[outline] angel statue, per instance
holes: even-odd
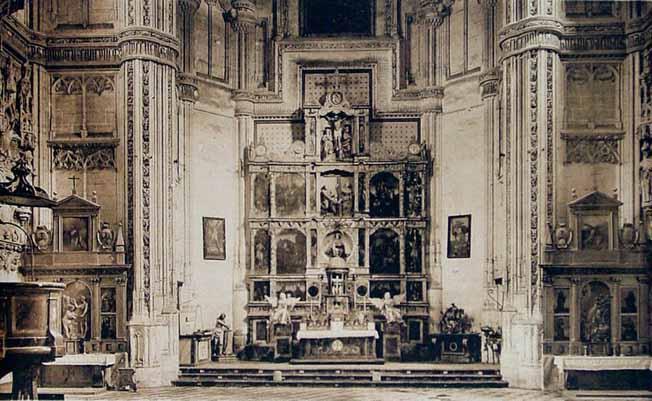
[[[265,299],[270,303],[273,308],[271,318],[271,324],[280,324],[287,325],[291,324],[290,312],[291,312],[296,304],[300,299],[300,298],[289,296],[282,292],[281,291],[278,298],[265,295]]]
[[[391,295],[389,292],[385,292],[384,297],[382,298],[369,298],[369,300],[375,307],[379,309],[386,319],[387,323],[398,323],[402,325],[403,321],[400,309],[398,307],[401,303],[405,301],[405,294],[400,294],[393,297]]]

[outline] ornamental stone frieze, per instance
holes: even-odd
[[[621,162],[620,148],[619,144],[623,136],[622,134],[608,135],[577,135],[561,134],[566,143],[565,163],[569,164],[574,163],[596,164],[598,163],[617,164]]]
[[[48,144],[52,149],[53,155],[52,162],[55,169],[64,170],[79,170],[77,171],[92,170],[116,169],[115,154],[115,148],[118,142],[96,143],[62,143],[52,142]]]
[[[499,42],[505,58],[534,49],[546,49],[558,52],[567,56],[581,56],[589,54],[619,56],[639,50],[643,47],[652,43],[652,23],[643,17],[628,24],[622,23],[588,24],[566,24],[550,17],[541,16],[528,18],[505,26],[499,33]]]

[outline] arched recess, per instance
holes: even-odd
[[[612,299],[609,286],[600,281],[591,281],[584,286],[581,291],[580,306],[580,337],[582,342],[594,344],[599,343],[609,343],[611,340],[612,326],[611,312],[612,306]]]

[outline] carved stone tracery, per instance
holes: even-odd
[[[115,154],[115,144],[87,143],[89,144],[52,144],[53,154],[53,164],[54,168],[64,170],[77,170],[81,171],[86,170],[116,169]]]
[[[623,135],[571,135],[567,134],[562,136],[566,144],[565,163],[580,163],[593,164],[600,163],[617,164],[621,162],[620,144]]]

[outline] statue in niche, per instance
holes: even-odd
[[[328,127],[323,131],[321,139],[321,157],[322,161],[333,161],[335,157],[335,148],[333,134],[332,128]]]
[[[566,341],[569,339],[568,328],[568,319],[565,317],[556,317],[554,320],[554,341]]]
[[[418,172],[408,172],[405,178],[406,186],[405,209],[406,215],[410,217],[418,217],[422,211],[422,183],[421,178]]]
[[[65,337],[69,339],[82,339],[86,338],[88,326],[87,322],[87,318],[89,307],[88,301],[84,295],[80,295],[79,298],[72,297],[64,294],[63,297],[65,311],[62,321]]]
[[[641,196],[641,200],[643,204],[648,204],[652,203],[652,158],[646,158],[641,161],[640,166],[640,176]]]
[[[371,179],[371,199],[370,212],[373,217],[399,217],[399,189],[398,180],[390,173],[379,173]]]
[[[269,247],[270,239],[267,230],[260,230],[255,234],[254,241],[254,269],[259,273],[268,273],[270,264],[269,251]]]
[[[270,182],[269,175],[265,174],[260,174],[255,177],[254,183],[254,208],[256,212],[262,214],[266,214],[269,212],[270,188]]]
[[[291,318],[290,313],[294,308],[296,304],[301,300],[299,298],[288,296],[285,293],[281,292],[278,298],[265,295],[265,298],[272,307],[272,313],[270,318],[271,324],[291,325]]]
[[[610,301],[608,297],[601,294],[596,300],[596,302],[589,310],[587,316],[587,327],[588,339],[592,342],[605,342],[609,341],[610,315]]]
[[[600,282],[591,282],[582,289],[582,308],[580,326],[581,337],[583,341],[592,343],[601,342],[609,342],[611,335],[611,299],[609,287]]]
[[[369,298],[369,301],[382,313],[385,318],[387,323],[394,323],[403,324],[402,314],[399,308],[400,304],[405,301],[405,294],[400,294],[393,297],[391,296],[390,292],[385,292],[383,298]]]
[[[569,313],[568,300],[568,289],[555,289],[555,304],[554,313]]]
[[[418,231],[413,229],[409,229],[407,233],[406,238],[406,270],[409,272],[421,272],[421,239],[420,235]]]
[[[100,229],[97,234],[98,243],[100,250],[107,251],[112,251],[115,240],[115,234],[113,230],[111,230],[109,223],[103,222]]]
[[[351,157],[352,153],[353,141],[351,126],[350,124],[342,125],[342,120],[338,120],[335,124],[341,130],[340,149],[339,147],[338,157],[341,159]]]
[[[631,291],[627,291],[627,295],[624,297],[621,308],[621,313],[637,313],[637,303],[636,296],[634,292],[630,290]]]

